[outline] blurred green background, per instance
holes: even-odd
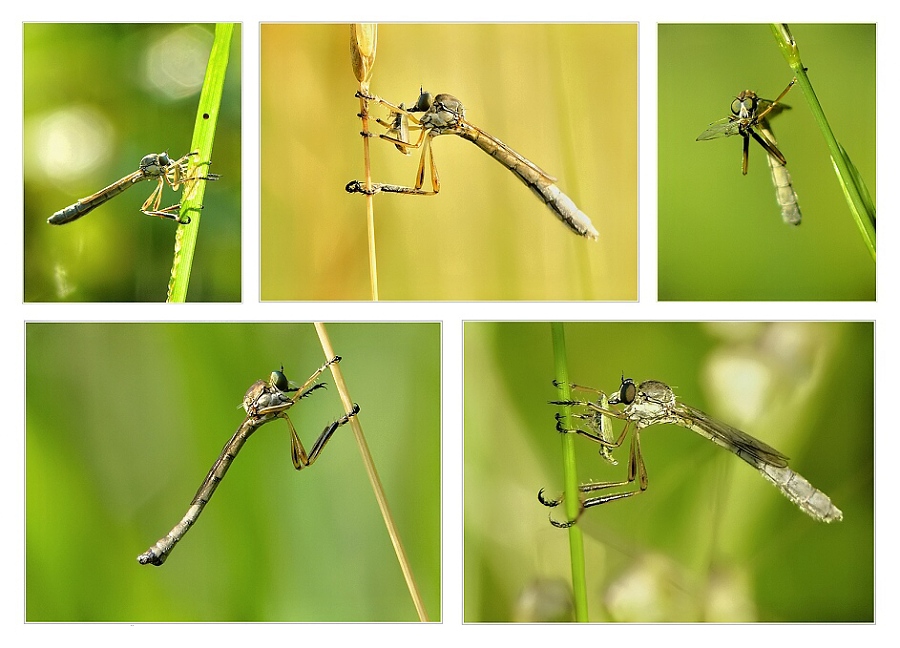
[[[56,227],[46,224],[51,214],[135,171],[143,155],[168,151],[173,158],[189,152],[202,82],[213,38],[214,25],[168,24],[45,24],[24,25],[24,55],[25,301],[164,301],[174,253],[175,223],[141,215],[139,208],[156,185],[145,181],[74,223]],[[241,195],[241,29],[235,26],[213,153],[213,171],[222,175],[222,181],[209,185],[188,295],[190,301],[240,301]],[[166,186],[162,205],[176,204],[181,196]]]
[[[451,93],[464,102],[467,118],[558,178],[560,186],[591,219],[601,235],[598,243],[573,235],[512,173],[460,137],[439,137],[432,146],[442,183],[438,197],[379,195],[374,200],[379,290],[382,300],[495,300],[594,299],[633,300],[637,298],[637,26],[633,24],[554,25],[380,24],[371,92],[393,102],[414,103],[421,86],[434,94]],[[262,24],[261,32],[261,293],[264,300],[371,300],[364,197],[345,193],[346,182],[364,177],[358,85],[349,61],[349,25]],[[387,142],[371,140],[372,180],[412,186],[420,153],[405,157]],[[284,282],[284,260],[290,258],[305,281]],[[385,120],[388,111],[373,107],[372,114]]]
[[[26,331],[26,620],[31,621],[413,621],[417,619],[349,426],[337,432],[313,467],[298,473],[291,464],[288,427],[280,420],[261,427],[247,443],[197,523],[162,567],[140,566],[135,559],[180,521],[204,476],[245,415],[238,407],[248,386],[283,365],[288,378],[302,383],[325,360],[312,324],[28,324]],[[335,324],[327,326],[352,398],[361,405],[360,419],[431,620],[441,619],[440,578],[440,324]],[[307,449],[328,423],[343,413],[330,373],[324,374],[329,388],[293,407],[289,414]]]
[[[764,150],[752,142],[748,175],[740,175],[742,138],[733,137],[712,141],[694,141],[710,122],[730,115],[730,103],[741,90],[752,89],[764,98],[775,99],[794,77],[779,49],[768,25],[659,25],[659,66],[658,295],[661,300],[875,300],[875,267],[846,204],[823,137],[799,88],[792,89],[784,100],[791,108],[770,121],[780,149],[787,159],[803,217],[802,225],[795,228],[782,223]],[[815,90],[838,141],[844,146],[876,199],[875,25],[790,25]]]
[[[746,463],[700,436],[675,425],[646,428],[640,438],[650,486],[644,494],[588,510],[578,522],[585,534],[590,621],[807,621],[874,621],[874,326],[870,323],[567,323],[565,327],[570,381],[611,392],[619,386],[622,373],[636,380],[657,379],[668,383],[683,401],[752,434],[791,457],[791,467],[831,497],[844,514],[843,521],[827,525],[808,517]],[[549,323],[465,323],[465,568],[465,621],[494,621],[560,619],[561,594],[570,591],[571,573],[567,532],[552,527],[535,494],[543,487],[551,498],[563,490],[561,444],[554,427],[554,366]],[[624,480],[628,461],[627,447],[617,450],[618,467],[602,462],[595,444],[576,438],[579,482]]]

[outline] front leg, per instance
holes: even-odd
[[[397,114],[401,114],[409,118],[415,124],[420,124],[420,121],[418,117],[403,106],[394,104],[381,98],[380,96],[366,94],[360,91],[356,91],[355,97],[380,104],[388,109],[393,113]]]
[[[563,433],[573,432],[581,435],[596,443],[600,444],[604,448],[615,449],[621,446],[629,430],[631,423],[627,421],[619,436],[614,441],[608,440],[597,434],[577,427],[573,428],[565,428],[562,423],[564,415],[556,413],[556,428],[558,432]],[[595,416],[584,414],[571,414],[570,417],[591,421],[595,420]]]
[[[335,356],[329,360],[315,371],[298,389],[296,395],[291,399],[295,402],[306,396],[311,391],[316,387],[310,388],[313,384],[320,374],[332,365],[341,362],[341,356]]]

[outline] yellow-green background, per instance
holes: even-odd
[[[438,137],[432,146],[442,182],[438,197],[383,195],[374,197],[380,298],[385,300],[632,299],[637,298],[637,25],[597,25],[386,25],[380,25],[371,91],[392,102],[414,103],[421,86],[434,94],[451,93],[463,101],[469,119],[559,179],[559,185],[592,220],[601,235],[598,243],[573,235],[518,179],[471,143],[455,136]],[[365,198],[344,192],[348,181],[365,177],[356,81],[349,60],[349,25],[261,25],[261,295],[265,300],[370,300]],[[390,144],[374,138],[371,143],[373,181],[413,185],[419,152],[405,158]],[[292,262],[294,280],[285,280],[285,263]],[[388,117],[385,109],[372,107],[373,116]]]
[[[803,216],[803,224],[796,228],[783,224],[763,149],[751,142],[749,175],[741,176],[741,137],[695,142],[709,123],[730,114],[730,103],[741,90],[751,89],[767,99],[775,99],[793,77],[768,25],[659,25],[659,183],[659,298],[663,300],[873,300],[875,296],[875,266],[850,215],[823,139],[801,90],[794,87],[783,101],[792,107],[771,121],[781,151],[786,157]],[[876,199],[876,159],[875,80],[876,30],[874,25],[796,25],[790,25],[810,78],[832,128]]]
[[[613,392],[623,374],[636,380],[656,379],[669,383],[683,401],[741,428],[791,457],[791,467],[829,495],[844,514],[843,521],[827,525],[809,518],[747,464],[693,432],[676,426],[655,426],[642,431],[641,442],[650,485],[644,494],[587,510],[579,523],[585,535],[589,613],[591,621],[872,621],[874,617],[874,326],[870,323],[797,323],[774,324],[614,323],[567,323],[565,328],[570,381]],[[524,591],[543,590],[548,582],[571,583],[568,534],[548,524],[548,511],[535,497],[542,487],[551,498],[562,490],[561,444],[554,426],[554,366],[549,323],[465,323],[465,425],[464,618],[468,621],[507,621],[515,619]],[[738,358],[770,368],[773,379],[760,411],[740,424],[719,391],[743,401],[752,397],[740,384],[748,375],[710,381],[710,362]],[[580,482],[624,480],[627,469],[628,445],[615,452],[620,465],[611,467],[598,457],[596,445],[581,437],[575,439]]]
[[[143,155],[168,151],[172,159],[189,152],[200,92],[172,100],[147,82],[146,58],[149,50],[168,38],[183,36],[185,41],[204,41],[205,53],[173,46],[169,55],[177,67],[188,54],[197,55],[201,80],[212,41],[214,25],[158,24],[46,24],[24,25],[24,199],[25,301],[164,301],[172,264],[176,224],[142,215],[138,209],[156,186],[151,182],[141,183],[79,220],[63,226],[49,226],[46,219],[55,212],[135,171]],[[208,187],[188,295],[190,301],[239,301],[241,294],[241,209],[241,28],[235,25],[213,152],[212,170],[223,177]],[[43,168],[40,158],[57,153],[44,150],[49,120],[85,111],[93,115],[105,126],[104,137],[86,139],[84,159],[99,153],[106,161],[59,181]],[[177,203],[181,195],[165,187],[162,205]]]
[[[300,383],[325,361],[312,324],[28,324],[26,331],[26,620],[33,621],[412,621],[417,619],[349,426],[339,429],[313,467],[297,473],[290,460],[288,427],[282,420],[261,427],[247,443],[197,522],[162,567],[140,566],[135,559],[179,522],[211,465],[245,416],[239,405],[248,386],[283,365],[288,377]],[[438,324],[340,324],[327,326],[351,395],[361,406],[360,419],[431,620],[440,620],[440,328]],[[321,379],[330,385],[291,409],[290,415],[306,448],[343,409],[328,371]]]

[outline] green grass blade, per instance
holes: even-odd
[[[865,184],[844,150],[837,140],[831,128],[801,60],[798,46],[786,24],[772,24],[771,29],[781,51],[796,77],[829,149],[834,167],[852,215],[874,262],[876,255],[875,220],[875,209]]]
[[[210,167],[204,163],[210,161],[219,113],[234,23],[216,24],[215,35],[201,92],[190,151],[200,152],[190,161],[189,174],[198,166],[196,172],[203,176]],[[167,302],[184,302],[186,298],[201,219],[203,198],[207,182],[202,181],[186,185],[182,200],[181,218],[190,217],[191,221],[189,225],[180,225],[177,230],[172,270],[168,288]]]
[[[568,528],[572,574],[572,582],[576,621],[587,622],[588,616],[583,536],[580,527],[576,524]],[[561,434],[565,488],[565,512],[568,520],[576,519],[580,511],[580,500],[578,488],[577,468],[575,456],[574,434]],[[551,323],[555,368],[555,377],[559,387],[559,400],[571,400],[565,342],[564,327],[563,323]],[[564,425],[568,428],[572,427],[569,407],[563,407]]]
[[[866,186],[859,173],[846,151],[839,145],[841,156],[845,166],[849,173],[849,179],[843,175],[837,162],[832,157],[832,162],[841,185],[842,190],[863,236],[871,255],[875,258],[875,208]],[[863,212],[861,213],[857,204],[856,196],[861,200]]]
[[[848,153],[840,146],[843,155],[846,161],[854,181],[862,199],[867,212],[866,216],[870,219],[873,227],[875,223],[875,205],[868,191],[867,187],[858,170],[852,161]]]

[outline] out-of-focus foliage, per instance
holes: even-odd
[[[875,267],[849,212],[825,142],[800,89],[794,87],[783,100],[790,108],[770,120],[781,152],[785,155],[803,216],[802,226],[792,228],[782,222],[765,153],[755,141],[750,143],[749,175],[741,176],[741,136],[708,141],[694,141],[710,122],[730,115],[730,103],[739,92],[749,88],[764,98],[775,99],[793,77],[767,25],[754,25],[659,25],[659,205],[659,298],[665,300],[873,300],[875,296]],[[875,199],[876,190],[875,25],[790,25],[815,90],[838,141],[845,147]]]
[[[587,510],[579,522],[585,535],[590,620],[595,621],[872,621],[874,617],[874,326],[870,323],[570,323],[565,325],[570,380],[610,392],[618,387],[622,373],[638,381],[656,379],[669,383],[681,400],[749,433],[790,456],[792,467],[831,497],[844,514],[843,521],[828,525],[811,519],[742,460],[689,430],[670,425],[646,428],[640,438],[650,486],[644,494]],[[470,323],[465,324],[465,621],[523,621],[523,611],[548,611],[532,602],[547,583],[572,582],[567,533],[551,526],[535,494],[543,487],[551,498],[562,490],[561,448],[550,400],[556,399],[550,327],[547,323]],[[601,461],[595,444],[576,438],[580,482],[625,480],[628,460],[628,443],[614,453],[618,466]],[[563,597],[552,594],[549,614],[561,615]]]
[[[450,135],[437,138],[432,149],[442,176],[439,196],[378,195],[374,199],[379,297],[386,300],[577,299],[636,299],[637,287],[637,25],[551,25],[378,25],[378,41],[370,91],[392,102],[412,105],[421,89],[454,95],[464,103],[467,118],[560,180],[558,184],[592,220],[601,235],[598,243],[573,235],[517,178],[471,143]],[[370,298],[365,198],[344,192],[348,181],[364,177],[358,85],[351,68],[348,25],[265,25],[261,28],[261,283],[262,299],[351,300]],[[419,150],[404,158],[389,142],[370,139],[373,181],[411,186],[414,182]],[[284,259],[291,259],[303,281],[284,281]],[[372,116],[387,119],[386,109],[372,105]],[[373,122],[371,132],[385,132]]]
[[[288,426],[280,420],[262,426],[248,441],[198,521],[162,567],[140,566],[135,558],[179,522],[204,476],[244,416],[238,407],[248,386],[283,365],[287,377],[300,383],[325,360],[311,324],[30,324],[27,328],[26,385],[26,620],[34,621],[415,621],[416,616],[349,426],[339,429],[314,465],[298,473],[291,464]],[[352,398],[361,405],[360,419],[431,620],[440,620],[440,328],[438,324],[347,324],[327,326]],[[330,385],[298,403],[289,414],[306,448],[343,409],[328,372],[321,379]]]
[[[49,226],[46,221],[51,214],[135,171],[142,156],[167,150],[173,159],[189,152],[200,91],[213,37],[214,25],[166,24],[25,24],[24,28],[25,301],[164,301],[174,252],[175,223],[141,215],[139,209],[156,184],[144,181],[76,222],[61,226]],[[204,216],[188,294],[189,301],[236,301],[240,299],[241,105],[241,31],[235,27],[210,170],[223,176],[206,191]],[[163,206],[177,203],[181,195],[165,187]]]

